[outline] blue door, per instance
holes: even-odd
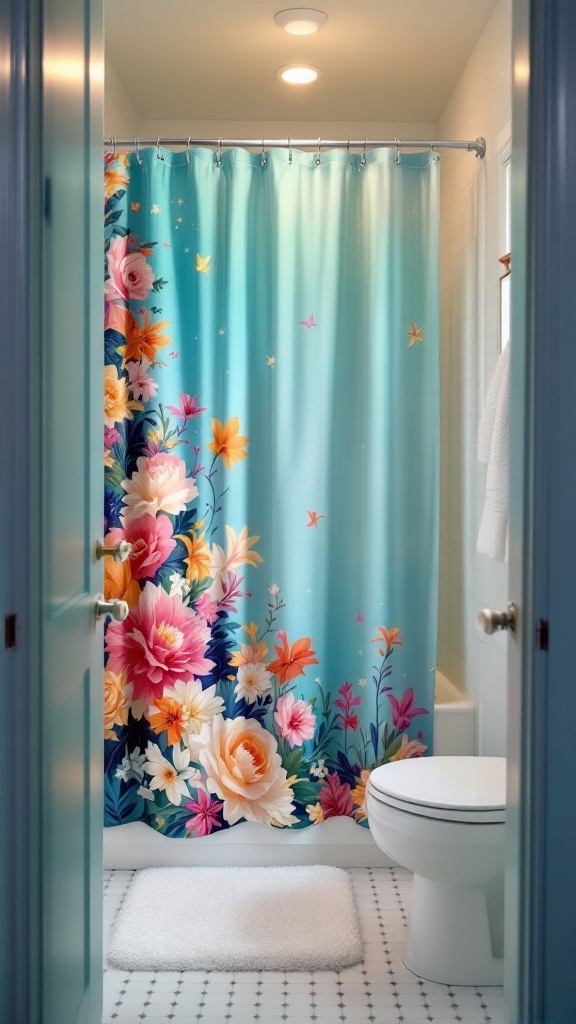
[[[101,531],[103,402],[101,249],[103,233],[101,156],[103,64],[101,0],[43,0],[43,169],[45,202],[43,236],[42,331],[43,384],[41,536],[42,637],[42,731],[43,735],[41,887],[43,912],[42,1024],[93,1024],[101,1018],[102,953],[101,919],[102,915],[102,705],[103,701],[102,626],[95,613],[95,599],[102,586],[102,569],[95,559],[95,542]]]
[[[6,796],[0,840],[0,1020],[16,1024],[95,1024],[101,1020],[102,952],[102,625],[95,615],[95,600],[102,587],[102,567],[95,559],[95,543],[101,530],[103,481],[102,448],[102,246],[103,242],[102,127],[103,58],[101,0],[15,0],[0,6],[3,73],[0,87],[2,255],[1,317],[4,393],[2,411],[4,499],[0,508],[1,605],[4,633],[0,664],[2,701],[5,707],[1,761]]]
[[[509,719],[509,867],[507,891],[507,1024],[572,1024],[576,1019],[576,995],[574,989],[574,952],[576,948],[576,875],[573,862],[576,843],[576,803],[573,790],[574,737],[576,733],[576,681],[573,644],[576,620],[576,480],[575,437],[576,349],[573,338],[576,214],[576,65],[574,61],[576,6],[573,0],[514,0],[514,109],[512,275],[511,511],[510,534],[511,598],[521,606],[515,644],[511,645]]]

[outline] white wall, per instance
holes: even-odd
[[[132,97],[123,81],[117,67],[107,58],[105,69],[105,97],[104,116],[105,136],[128,137],[132,138],[142,134],[140,125],[141,117]]]
[[[131,127],[126,131],[116,130],[123,122],[117,112],[117,95],[113,91],[110,117],[105,114],[105,135],[126,136],[132,138],[137,134],[142,138],[154,139],[159,138],[247,139],[300,137],[307,139],[328,138],[345,140],[380,139],[409,139],[430,138],[437,130],[434,122],[406,122],[292,121],[288,122],[276,121],[267,122],[257,121],[198,121],[164,120],[140,118],[137,122],[137,131]]]
[[[152,138],[162,137],[219,139],[217,138],[276,138],[299,137],[303,138],[374,139],[402,138],[407,139],[430,138],[436,133],[436,125],[432,122],[392,122],[344,121],[332,120],[323,122],[309,121],[272,122],[184,120],[146,118],[146,112],[138,109],[117,68],[108,58],[106,64],[105,95],[105,136]]]
[[[499,0],[438,123],[441,138],[475,138],[480,135],[487,137],[487,158],[481,163],[465,153],[444,153],[442,160],[441,219],[441,544],[440,565],[439,668],[478,702],[478,754],[505,754],[507,635],[501,634],[488,638],[479,633],[476,626],[477,611],[484,606],[505,607],[507,599],[507,567],[476,553],[475,547],[485,487],[485,470],[478,466],[476,442],[478,423],[486,388],[498,356],[499,258],[503,253],[499,230],[499,150],[509,138],[511,117],[511,0]]]

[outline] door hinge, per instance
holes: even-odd
[[[17,617],[15,613],[5,615],[4,636],[5,648],[16,648],[16,642]]]
[[[536,643],[537,649],[544,651],[548,651],[549,641],[549,624],[547,620],[540,618],[536,630]]]
[[[52,206],[52,186],[50,177],[46,177],[44,181],[44,219],[49,222],[51,218]]]

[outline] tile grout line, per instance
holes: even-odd
[[[390,983],[393,990],[392,994],[396,999],[395,1008],[401,1012],[401,1005],[399,999],[399,995],[393,969],[386,930],[382,914],[382,910],[378,896],[375,877],[373,868],[368,869],[373,901],[376,909],[376,914],[381,935],[381,938],[385,960],[388,966],[387,972],[390,976]],[[399,1013],[396,1014],[398,1021],[404,1020]],[[368,1019],[374,1022],[377,1020],[372,1014]]]
[[[483,1024],[491,1024],[492,1019],[488,1012],[487,1013],[488,1008],[485,1002],[484,995],[480,988],[477,987],[475,992],[480,1002],[480,1006],[483,1012]]]

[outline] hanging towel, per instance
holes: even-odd
[[[508,341],[502,351],[490,383],[479,427],[478,442],[478,454],[479,462],[487,465],[485,502],[477,542],[477,551],[501,562],[507,562],[508,493],[510,364],[510,345]]]

